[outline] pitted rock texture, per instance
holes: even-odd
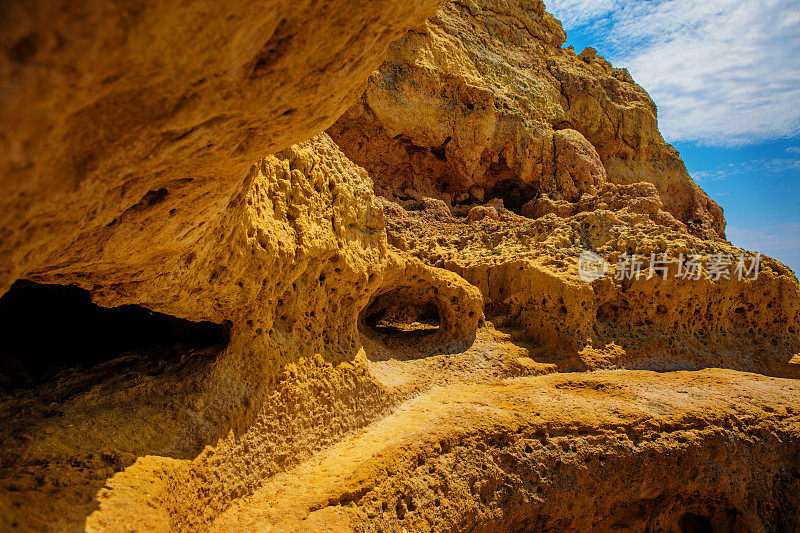
[[[645,531],[691,531],[695,522],[712,531],[794,530],[799,526],[800,481],[796,474],[798,446],[796,381],[717,370],[660,374],[649,372],[600,372],[587,375],[560,374],[510,379],[501,384],[457,385],[437,389],[404,403],[395,414],[270,481],[254,495],[239,502],[215,522],[213,531],[301,530],[306,531],[577,531],[600,530]]]
[[[478,327],[483,325],[483,298],[479,290],[459,276],[448,271],[428,266],[416,259],[410,258],[403,254],[394,253],[390,255],[389,261],[383,273],[383,283],[378,291],[374,292],[370,303],[362,312],[359,322],[363,342],[370,359],[416,358],[438,353],[461,352],[473,344]],[[433,313],[437,327],[435,331],[414,335],[407,330],[383,331],[374,327],[374,320],[393,312],[423,318],[425,314]]]
[[[640,87],[589,49],[579,56],[562,46],[563,30],[537,0],[446,3],[424,27],[437,2],[337,2],[109,5],[32,2],[3,4],[0,144],[2,289],[62,284],[105,307],[129,306],[163,326],[222,332],[202,348],[179,342],[82,359],[82,346],[57,348],[37,362],[23,349],[0,357],[0,530],[306,531],[729,530],[792,530],[800,523],[798,383],[800,352],[800,285],[791,269],[764,257],[756,280],[615,279],[621,254],[652,255],[698,254],[705,275],[712,255],[744,253],[725,241],[722,211],[691,181],[677,154],[657,133],[655,105]],[[589,249],[610,263],[607,274],[591,282],[581,281],[576,261]],[[55,329],[35,318],[27,334],[47,336]],[[3,298],[0,313],[14,314],[13,299]]]
[[[594,194],[605,181],[625,185],[645,181],[655,184],[667,211],[687,225],[692,234],[709,238],[724,237],[725,224],[721,208],[692,181],[677,153],[658,133],[656,105],[624,69],[616,69],[589,48],[578,57],[571,49],[561,49],[566,37],[560,25],[546,10],[540,0],[512,1],[481,0],[446,3],[422,32],[410,32],[391,46],[387,59],[371,77],[363,97],[330,128],[330,134],[352,160],[366,168],[375,181],[377,194],[404,199],[431,196],[453,203],[481,203],[491,197],[503,198],[507,207],[518,212],[521,206],[545,194],[555,201],[577,202],[583,194]]]
[[[709,279],[708,264],[718,255],[751,257],[747,252],[716,240],[707,241],[687,234],[669,213],[658,210],[661,204],[652,184],[643,183],[630,186],[607,184],[597,196],[582,199],[583,212],[559,217],[552,213],[532,221],[502,208],[499,220],[485,218],[475,222],[466,215],[442,222],[426,215],[424,210],[405,210],[397,204],[383,208],[387,215],[389,243],[418,257],[427,264],[454,272],[482,291],[487,317],[503,317],[516,327],[518,339],[527,341],[542,361],[559,362],[563,370],[581,370],[607,367],[606,357],[597,361],[597,350],[610,350],[613,367],[665,370],[719,366],[780,376],[798,376],[798,366],[788,362],[800,349],[800,287],[791,269],[767,257],[762,257],[757,278]],[[608,273],[590,284],[579,278],[578,261],[583,250],[593,250],[608,262]],[[697,255],[702,268],[698,279],[677,278],[679,257]],[[618,276],[622,254],[640,255],[641,274],[632,277]],[[649,272],[653,255],[657,261],[671,260],[668,271]]]
[[[252,164],[238,191],[213,224],[199,225],[193,247],[164,260],[159,276],[103,286],[105,271],[85,272],[85,265],[73,265],[31,277],[40,283],[78,278],[96,302],[109,306],[134,303],[194,320],[205,320],[227,325],[230,340],[213,352],[198,354],[179,345],[170,348],[179,357],[161,361],[155,371],[146,358],[125,356],[100,365],[68,370],[37,386],[3,389],[3,444],[0,448],[0,517],[4,528],[76,530],[95,508],[106,478],[127,467],[155,464],[155,470],[137,479],[155,499],[162,490],[168,494],[155,509],[139,489],[120,488],[125,500],[113,511],[127,517],[124,527],[205,528],[236,499],[250,494],[268,477],[381,416],[409,392],[392,392],[367,371],[362,342],[373,359],[388,359],[396,338],[371,335],[358,323],[376,299],[399,290],[411,307],[435,303],[441,322],[439,330],[423,343],[401,343],[402,357],[413,359],[447,351],[462,352],[473,344],[484,317],[481,291],[451,272],[431,267],[387,245],[386,219],[366,171],[347,160],[325,133]],[[89,527],[118,529],[119,515],[106,527],[102,518]],[[530,370],[514,361],[514,376]],[[219,477],[219,484],[210,490],[208,476]],[[216,447],[191,460],[209,443]]]
[[[326,385],[311,389],[317,395],[325,388],[335,391],[313,403],[311,395],[294,392],[305,385],[291,385],[295,372],[286,367],[319,357],[329,365],[353,360],[359,350],[358,315],[381,285],[380,276],[388,261],[384,216],[372,193],[372,185],[364,170],[348,161],[324,133],[254,164],[243,179],[240,190],[213,224],[201,225],[192,247],[164,261],[160,276],[102,286],[104,271],[86,273],[82,264],[34,278],[43,281],[79,278],[92,292],[93,299],[104,304],[135,303],[184,317],[229,324],[230,339],[225,347],[202,358],[176,345],[180,360],[152,373],[140,363],[114,360],[110,370],[95,366],[83,371],[89,384],[75,388],[71,374],[58,374],[48,383],[32,389],[4,389],[4,418],[0,473],[4,524],[16,523],[27,529],[76,529],[93,507],[94,497],[111,470],[128,466],[139,456],[151,454],[175,458],[193,457],[206,446],[233,431],[244,432],[263,416],[276,442],[253,469],[256,478],[358,425],[363,425],[387,408],[388,399],[357,381],[371,379],[353,370],[315,378]],[[62,486],[61,498],[47,498],[49,489]],[[43,473],[27,475],[36,465],[47,465]],[[359,392],[339,396],[350,386]],[[288,439],[293,446],[283,445],[279,439]]]
[[[309,138],[329,125],[351,104],[369,73],[381,63],[389,43],[433,14],[440,0],[388,1],[325,0],[201,3],[151,2],[127,5],[96,1],[80,3],[44,0],[4,2],[0,9],[0,170],[4,183],[0,207],[0,293],[16,279],[67,267],[94,273],[105,285],[159,274],[164,268],[164,261],[192,247],[200,226],[212,224],[235,194],[252,162]],[[62,284],[80,281],[68,272],[63,272]]]

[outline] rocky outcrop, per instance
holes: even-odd
[[[479,290],[459,276],[449,271],[429,266],[404,254],[395,252],[391,254],[382,276],[383,281],[379,290],[373,293],[370,302],[361,313],[359,320],[361,339],[368,356],[373,360],[388,359],[418,358],[439,353],[457,353],[463,351],[473,344],[478,327],[484,324],[483,299]],[[426,321],[434,328],[402,328],[404,324],[420,324]]]
[[[58,283],[81,283],[80,272],[105,285],[157,277],[165,268],[165,262],[194,246],[204,227],[215,224],[240,187],[251,163],[310,137],[327,127],[351,104],[369,73],[381,63],[389,43],[433,13],[439,0],[409,2],[330,0],[322,2],[236,1],[213,5],[154,2],[132,6],[95,1],[78,5],[67,1],[5,2],[0,9],[0,167],[3,191],[0,201],[0,293],[5,292],[14,280],[35,275],[62,275]]]
[[[798,528],[800,487],[795,471],[798,440],[794,393],[786,394],[794,381],[713,370],[669,375],[646,372],[601,372],[579,377],[564,375],[516,379],[503,386],[449,386],[408,402],[382,425],[349,439],[268,484],[218,519],[214,531],[284,530],[429,531],[609,530],[722,531]],[[755,430],[764,436],[754,444],[750,436]]]
[[[330,409],[346,413],[339,423],[310,431],[299,412],[311,417],[322,416],[311,401],[300,401],[286,365],[320,357],[330,365],[352,360],[359,350],[358,315],[381,285],[380,276],[388,260],[384,217],[374,198],[366,172],[346,160],[324,133],[313,139],[266,158],[252,166],[237,195],[227,204],[219,221],[196,229],[200,234],[192,247],[164,260],[158,278],[144,282],[135,279],[105,287],[92,274],[79,277],[94,287],[93,299],[108,306],[121,302],[132,302],[183,317],[229,325],[228,344],[202,357],[178,345],[171,348],[180,354],[158,360],[159,370],[153,371],[137,359],[119,360],[110,369],[90,366],[85,372],[91,378],[78,388],[70,374],[54,373],[41,386],[30,388],[13,383],[5,390],[2,460],[1,478],[12,481],[2,487],[5,504],[24,509],[41,505],[41,492],[51,486],[70,486],[63,499],[48,501],[52,514],[23,513],[13,520],[38,530],[58,515],[57,528],[73,528],[85,515],[110,468],[125,468],[138,456],[154,454],[172,457],[191,457],[232,430],[242,432],[271,408],[276,418],[267,417],[280,438],[293,440],[295,448],[277,448],[259,464],[274,465],[277,457],[295,456],[324,441],[322,434],[336,435],[369,420],[384,409],[381,394],[369,394],[352,404],[346,399],[322,402]],[[324,377],[334,390],[346,389],[339,381],[366,379],[361,373],[344,371],[344,378]],[[24,472],[37,465],[48,464],[47,473],[33,481]],[[381,406],[366,410],[360,401]],[[84,465],[77,474],[72,464]],[[300,442],[292,432],[306,436]],[[80,346],[63,347],[80,352]]]
[[[0,361],[0,530],[268,530],[399,531],[561,529],[796,529],[798,520],[797,355],[800,351],[800,286],[791,270],[767,257],[747,280],[711,275],[713,257],[746,253],[724,241],[723,213],[690,179],[677,154],[657,133],[655,104],[629,76],[589,51],[563,50],[563,30],[537,0],[446,3],[428,23],[437,2],[334,1],[259,4],[110,6],[36,2],[3,4],[2,58],[0,248],[0,320],[14,325]],[[696,256],[697,280],[675,277],[679,256]],[[586,280],[579,263],[586,252],[606,270]],[[618,276],[630,254],[640,258],[641,277]],[[85,347],[82,341],[93,335],[114,342]]]
[[[178,345],[179,357],[148,354],[84,368],[80,361],[68,371],[31,376],[33,385],[11,382],[5,389],[1,479],[8,481],[0,489],[5,527],[15,523],[34,529],[74,529],[94,507],[93,498],[109,475],[130,465],[138,456],[191,457],[232,431],[238,434],[191,463],[169,461],[169,485],[158,489],[183,494],[180,500],[141,517],[141,526],[157,524],[190,527],[207,525],[236,498],[250,493],[266,478],[384,413],[397,401],[397,395],[376,383],[362,363],[354,364],[363,341],[371,359],[387,358],[387,350],[403,351],[402,337],[374,330],[366,319],[385,298],[419,309],[433,302],[440,328],[428,339],[405,346],[411,358],[445,350],[460,351],[470,346],[483,319],[481,292],[455,274],[434,268],[388,247],[385,229],[386,220],[364,170],[348,161],[324,133],[255,163],[215,224],[197,228],[200,235],[192,247],[163,262],[161,275],[152,280],[100,285],[102,271],[92,274],[71,273],[93,288],[92,299],[106,306],[129,302],[192,319],[228,325],[227,344],[201,356]],[[207,475],[219,475],[218,496],[208,497]],[[69,279],[62,271],[31,277],[38,282]],[[122,512],[138,516],[136,499],[126,501]],[[55,501],[46,495],[55,487],[65,487]],[[257,449],[259,460],[252,462],[249,454]],[[155,371],[151,357],[162,357]],[[75,373],[83,380],[76,386]]]
[[[333,363],[354,358],[359,346],[358,314],[368,302],[387,259],[383,215],[374,202],[371,182],[363,170],[350,163],[324,135],[297,146],[332,123],[352,102],[370,72],[380,64],[389,43],[433,13],[438,2],[332,2],[229,2],[218,6],[152,2],[142,6],[59,2],[7,2],[0,7],[0,180],[0,293],[5,293],[16,279],[83,287],[101,306],[137,305],[184,319],[213,322],[228,330],[226,345],[199,352],[180,345],[129,355],[93,366],[81,358],[82,345],[58,347],[78,358],[72,366],[49,361],[29,363],[33,354],[3,352],[3,405],[0,528],[74,529],[83,523],[105,478],[143,456],[194,457],[207,443],[250,426],[286,378],[285,365],[320,354]],[[382,413],[384,399],[378,393],[365,410],[359,401],[329,406],[346,413],[339,425],[321,431],[335,436]],[[293,457],[325,441],[277,406],[283,438],[291,438],[286,420],[307,437],[287,453]],[[359,382],[361,374],[345,372],[345,379],[325,378],[337,391]],[[312,401],[301,408],[296,398],[273,401],[319,418]],[[262,462],[261,475],[282,462],[277,451]],[[34,336],[50,330],[46,323],[30,328]]]
[[[542,361],[557,362],[563,370],[583,370],[608,366],[665,370],[719,366],[782,376],[798,376],[797,366],[788,362],[800,349],[800,288],[794,275],[784,265],[763,256],[757,277],[735,275],[737,257],[751,261],[754,256],[725,242],[703,240],[687,234],[684,226],[662,210],[654,185],[644,183],[627,186],[605,184],[597,196],[585,197],[567,213],[550,212],[533,221],[502,208],[498,221],[486,217],[477,222],[466,217],[441,222],[414,210],[399,215],[396,208],[387,210],[389,244],[416,256],[428,264],[454,272],[482,291],[487,318],[508,320]],[[592,282],[581,280],[579,266],[582,252],[592,250],[606,261],[608,271]],[[689,278],[679,276],[680,261],[694,255],[700,272]],[[715,280],[709,273],[716,257],[730,257],[726,276]],[[613,361],[596,361],[595,351],[611,346]],[[638,273],[624,271],[629,256],[637,258]]]
[[[663,140],[657,129],[657,108],[644,90],[635,84],[626,70],[616,69],[589,48],[578,57],[571,48],[562,49],[566,34],[540,1],[504,2],[484,0],[446,3],[422,32],[410,32],[391,46],[387,60],[371,77],[362,99],[335,123],[329,132],[351,160],[365,167],[376,182],[376,193],[402,199],[431,196],[453,203],[480,203],[492,197],[502,198],[508,208],[518,212],[521,206],[544,195],[575,204],[583,194],[593,194],[604,181],[625,185],[643,181],[654,183],[664,201],[665,210],[687,225],[692,234],[708,238],[725,237],[722,210],[691,180],[676,151]]]
[[[663,369],[717,365],[781,375],[796,375],[788,361],[798,349],[798,292],[795,278],[781,265],[766,259],[756,280],[709,279],[708,270],[715,257],[740,258],[746,253],[725,243],[722,211],[690,178],[674,149],[658,133],[656,106],[624,69],[616,69],[589,48],[579,55],[562,47],[565,37],[560,24],[545,12],[542,2],[481,2],[448,2],[427,24],[425,32],[410,32],[391,46],[386,62],[372,75],[363,97],[330,128],[331,136],[351,159],[365,167],[375,182],[375,192],[397,202],[387,209],[389,242],[432,265],[454,271],[482,290],[488,314],[508,316],[539,349],[571,359],[570,368],[586,368],[607,345],[621,346],[625,358],[612,349],[614,365]],[[610,266],[610,274],[589,285],[578,278],[578,260],[583,250],[599,254]],[[701,280],[678,278],[682,257],[695,256],[705,267]],[[642,279],[625,279],[624,257],[637,256]],[[655,259],[668,260],[672,269],[658,282],[650,272]],[[449,205],[454,217],[443,214],[442,204]]]

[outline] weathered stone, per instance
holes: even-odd
[[[591,48],[578,56],[570,49],[561,49],[566,37],[559,23],[546,13],[542,1],[482,1],[446,4],[426,26],[426,32],[411,32],[391,46],[387,60],[371,77],[363,97],[328,130],[347,156],[368,170],[380,195],[404,197],[408,188],[449,201],[474,188],[484,188],[489,195],[503,197],[513,211],[544,193],[553,199],[577,202],[583,193],[593,194],[607,180],[621,185],[649,180],[664,199],[664,209],[686,225],[692,234],[710,238],[724,237],[723,211],[690,178],[676,151],[665,143],[657,129],[656,106],[624,69],[615,69]]]
[[[562,49],[564,33],[539,0],[449,2],[423,27],[436,2],[310,2],[174,6],[156,2],[143,6],[32,2],[3,4],[0,164],[3,180],[0,291],[24,277],[0,302],[0,318],[13,316],[20,286],[33,290],[35,282],[66,285],[106,307],[135,304],[141,316],[160,312],[161,327],[214,332],[202,349],[179,341],[90,358],[77,346],[60,345],[51,353],[6,350],[0,359],[0,530],[385,531],[600,529],[661,530],[796,530],[800,521],[798,386],[800,351],[800,285],[789,268],[765,256],[755,278],[709,276],[713,257],[747,253],[724,241],[723,213],[690,179],[678,156],[656,130],[656,106],[624,69],[615,69],[593,50]],[[51,335],[53,329],[37,314],[23,333],[7,328],[6,337]],[[699,278],[676,277],[679,256],[698,255]],[[604,271],[587,281],[577,264],[587,252]],[[641,276],[621,276],[629,255],[641,259]],[[376,73],[388,42],[418,24],[391,46],[387,59]],[[672,261],[664,276],[654,270],[664,257]]]
[[[493,220],[498,221],[500,220],[499,215],[496,208],[491,206],[475,206],[470,209],[468,214],[467,219],[471,221],[478,221],[482,220],[486,218]]]
[[[41,1],[5,1],[0,8],[0,167],[2,194],[0,201],[0,295],[18,278],[36,275],[63,283],[90,284],[76,274],[91,276],[91,282],[106,285],[158,277],[177,256],[193,248],[205,226],[216,224],[231,200],[238,194],[251,163],[310,137],[327,127],[352,103],[370,72],[379,65],[390,42],[432,14],[440,0],[357,2],[352,0],[247,2],[239,0],[211,4],[158,1],[133,5],[99,2]]]

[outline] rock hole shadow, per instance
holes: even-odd
[[[475,334],[462,336],[455,338],[447,319],[446,303],[437,298],[435,293],[430,293],[413,286],[402,286],[376,295],[360,314],[358,324],[361,340],[369,359],[373,361],[419,359],[435,355],[458,353],[469,348],[475,340]]]
[[[15,519],[23,529],[44,527],[69,528],[81,523],[98,507],[96,496],[109,477],[133,464],[138,457],[154,454],[182,458],[193,458],[204,443],[191,443],[181,436],[182,416],[210,367],[229,342],[229,325],[185,320],[132,305],[105,309],[92,303],[89,292],[77,287],[17,281],[0,300],[0,397],[0,508],[20,510]],[[54,509],[48,516],[60,516],[61,524],[40,525],[31,509]],[[51,494],[57,490],[61,496],[55,500]]]

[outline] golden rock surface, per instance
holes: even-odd
[[[362,97],[329,131],[348,157],[368,170],[379,194],[397,198],[438,197],[449,202],[482,201],[490,196],[505,198],[507,206],[518,211],[520,206],[541,193],[575,204],[583,194],[594,194],[604,181],[625,185],[645,181],[655,184],[669,213],[688,226],[692,233],[710,239],[724,236],[723,210],[692,181],[676,150],[666,143],[658,131],[656,105],[625,69],[616,69],[590,49],[577,56],[571,48],[563,49],[565,33],[540,0],[471,0],[446,3],[422,32],[410,32],[390,47],[388,58],[372,76]]]
[[[14,280],[40,274],[61,283],[102,284],[149,280],[162,272],[168,259],[194,246],[202,226],[215,224],[241,186],[251,163],[307,139],[329,126],[357,98],[358,90],[384,57],[388,44],[435,12],[440,0],[389,1],[326,0],[190,2],[157,1],[144,3],[33,1],[18,0],[0,5],[0,174],[3,180],[0,201],[0,289],[4,292]]]
[[[756,276],[713,278],[714,257],[751,255],[725,241],[723,212],[690,178],[677,154],[658,134],[655,105],[644,90],[593,52],[562,49],[565,33],[539,0],[466,0],[442,5],[431,2],[330,2],[83,4],[35,1],[3,4],[0,96],[0,287],[0,319],[13,319],[20,281],[79,286],[101,307],[135,306],[149,314],[216,325],[225,340],[202,348],[173,343],[80,360],[82,346],[62,346],[43,356],[23,351],[0,356],[0,531],[244,531],[795,530],[800,528],[800,364],[800,284],[790,268],[763,256]],[[590,250],[608,271],[588,281],[581,278],[580,257]],[[678,278],[678,257],[697,256],[699,279]],[[641,277],[620,276],[625,255],[640,256]],[[36,319],[28,334],[47,337],[52,324]],[[650,275],[658,257],[672,260],[664,275]]]

